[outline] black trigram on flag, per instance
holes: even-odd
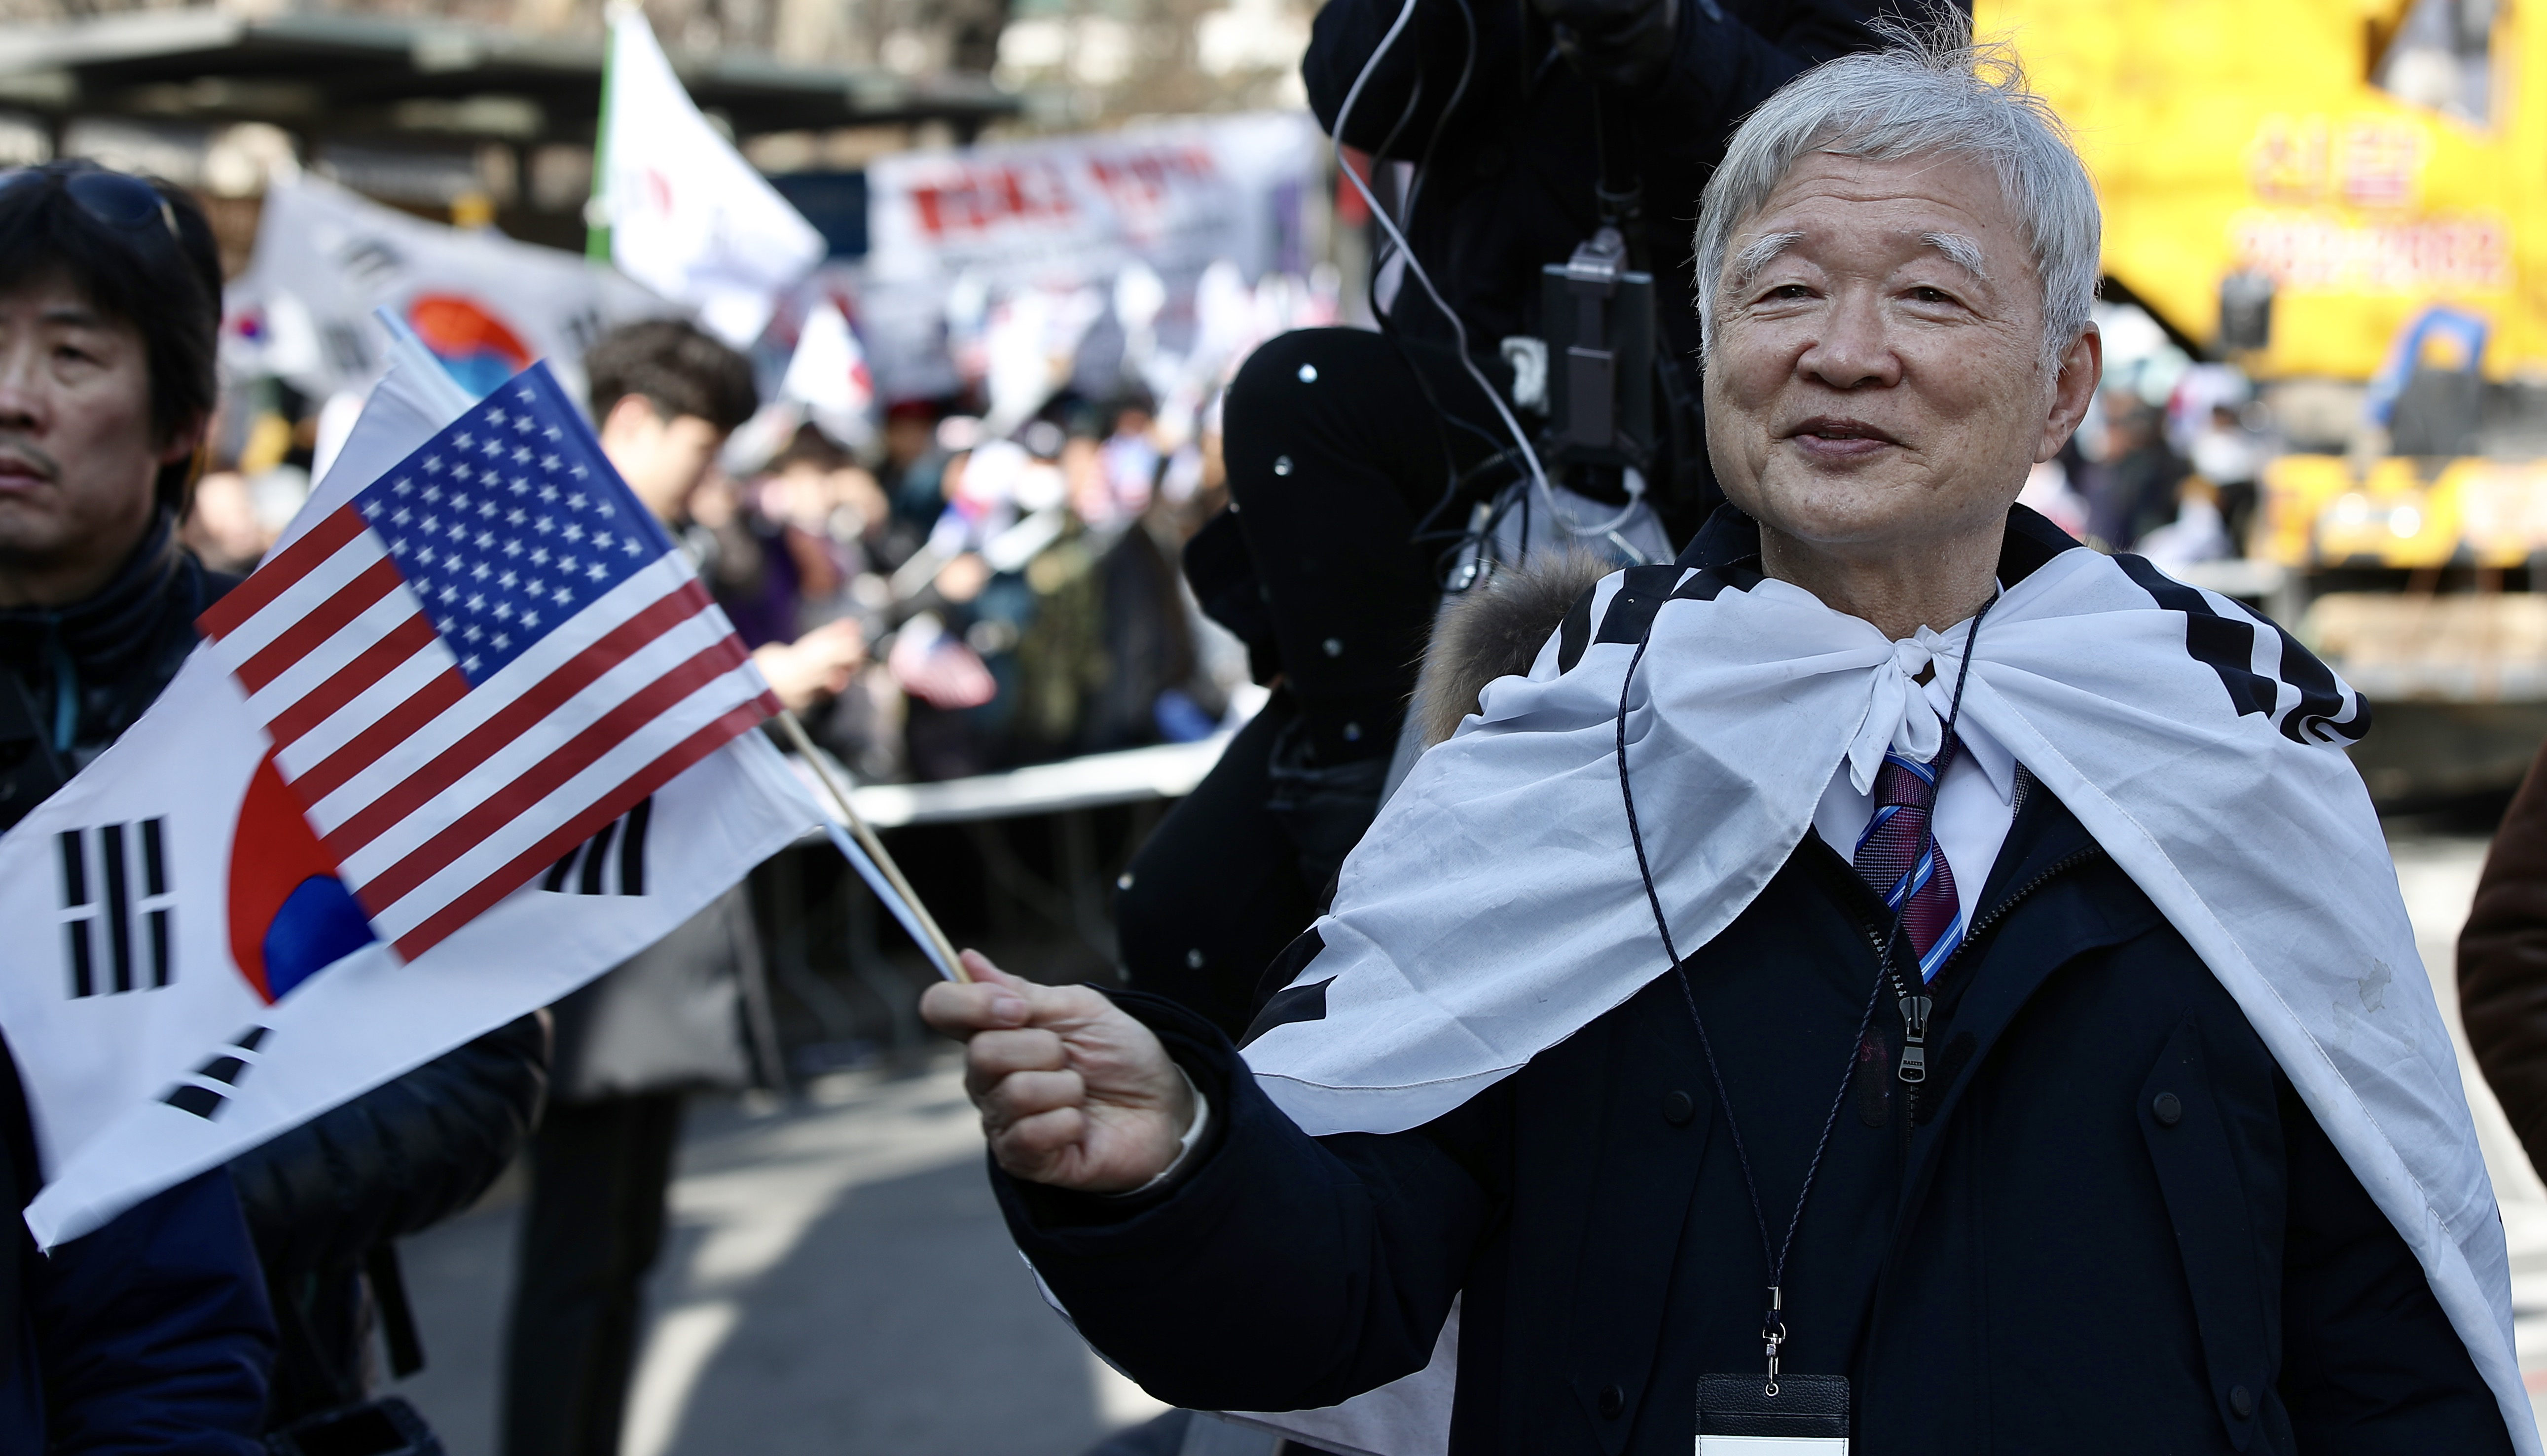
[[[220,1088],[234,1086],[251,1064],[255,1053],[271,1028],[256,1025],[234,1040],[230,1048],[215,1055],[194,1071],[195,1081],[179,1083],[159,1099],[181,1110],[210,1121],[227,1102],[227,1094]]]
[[[652,797],[640,801],[625,816],[608,824],[557,862],[541,882],[541,889],[553,893],[643,896],[646,892],[646,860]]]
[[[163,819],[154,817],[132,824],[122,823],[62,831],[57,835],[70,996],[75,997],[168,986],[172,981],[173,905],[163,845]]]

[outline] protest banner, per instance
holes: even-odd
[[[1270,273],[1305,275],[1310,267],[1323,161],[1317,124],[1306,114],[1279,113],[1185,120],[1114,132],[884,157],[869,168],[870,251],[860,268],[860,328],[879,386],[888,397],[946,393],[958,385],[958,354],[1000,301],[1041,293],[1065,300],[1087,288],[1109,293],[1126,269],[1144,270],[1165,285],[1162,342],[1180,354],[1192,346],[1194,291],[1206,270],[1219,262],[1250,283]],[[1043,311],[1069,316],[1087,311],[1063,302]]]

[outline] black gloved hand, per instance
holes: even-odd
[[[1581,74],[1598,85],[1630,92],[1641,91],[1659,78],[1671,58],[1677,22],[1678,0],[1531,0],[1534,8],[1553,29],[1558,47]]]

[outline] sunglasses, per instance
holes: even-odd
[[[172,208],[152,185],[138,177],[102,168],[90,161],[70,160],[0,171],[0,200],[27,188],[56,182],[85,214],[149,251],[165,247],[184,261],[183,240]]]

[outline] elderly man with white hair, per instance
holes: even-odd
[[[1346,866],[1332,910],[1291,950],[1241,1056],[1201,1020],[1154,998],[1033,985],[972,959],[977,984],[931,988],[930,1020],[963,1038],[1009,1225],[1050,1291],[1096,1347],[1163,1400],[1220,1411],[1305,1411],[1373,1396],[1386,1418],[1298,1417],[1321,1445],[1474,1456],[1884,1452],[2539,1452],[2512,1348],[2504,1244],[2452,1059],[2370,807],[2342,749],[2368,727],[2361,700],[2272,624],[2128,557],[2093,554],[2014,502],[2031,467],[2063,446],[2098,385],[2096,200],[2056,120],[2005,57],[1936,41],[1836,60],[1794,81],[1745,123],[1705,194],[1698,236],[1711,451],[1730,502],[1677,564],[1612,575],[1412,773]]]

